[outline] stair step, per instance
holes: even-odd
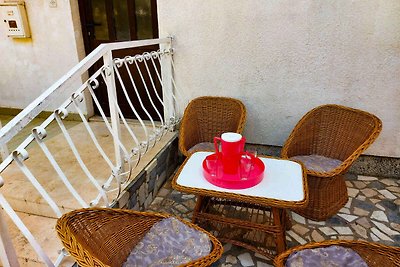
[[[0,191],[18,214],[52,260],[55,261],[62,246],[56,234],[55,227],[57,216],[47,203],[14,162],[1,173],[5,183]],[[27,149],[30,157],[24,162],[25,164],[56,203],[62,213],[82,207],[73,197],[61,180],[43,152],[37,144],[32,144]],[[89,181],[77,162],[63,135],[47,136],[46,145],[71,183],[87,203],[97,197],[98,191]],[[95,177],[104,182],[110,175],[110,169],[96,149],[83,124],[78,124],[68,129],[77,147],[84,162]],[[42,261],[22,234],[11,221],[7,215],[5,215],[15,249],[21,266],[43,266]],[[111,136],[103,123],[95,121],[90,123],[95,135],[99,137],[99,143],[113,162],[114,156],[114,144]],[[131,177],[136,177],[174,137],[176,133],[168,133],[149,152],[145,154],[136,168],[132,170]],[[134,143],[126,131],[122,131],[122,139],[127,148],[133,147]],[[143,129],[136,125],[134,131],[138,133],[137,137],[140,141],[145,139]],[[72,266],[74,261],[70,258],[63,261],[62,266]],[[115,197],[115,193],[109,195],[110,200]]]

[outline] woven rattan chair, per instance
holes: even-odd
[[[76,260],[80,266],[121,266],[126,260],[131,251],[155,223],[165,218],[170,217],[170,215],[147,212],[141,212],[129,210],[117,209],[92,208],[76,210],[65,214],[57,221],[56,230],[65,248]],[[212,243],[212,250],[208,256],[199,259],[182,266],[208,266],[219,258],[223,251],[221,243],[213,236],[199,227],[193,224],[177,218],[188,226],[203,232],[208,235]]]
[[[207,96],[197,98],[191,101],[186,108],[183,117],[180,128],[179,137],[179,148],[183,155],[187,156],[191,153],[190,149],[195,150],[213,150],[213,138],[220,135],[225,132],[233,132],[242,133],[246,118],[246,109],[243,103],[236,99],[224,97],[215,97]],[[198,148],[200,149],[192,148],[199,144],[204,144]]]
[[[301,155],[317,155],[341,161],[341,163],[335,168],[325,172],[307,169],[307,174],[309,193],[309,203],[305,209],[296,209],[295,212],[300,214],[307,218],[319,221],[324,220],[334,215],[345,205],[348,200],[347,188],[345,182],[344,175],[353,163],[360,155],[378,136],[382,128],[382,123],[377,117],[369,113],[359,110],[337,105],[324,105],[315,108],[307,113],[298,123],[293,130],[283,147],[281,154],[282,158],[292,158]]]
[[[325,247],[333,245],[341,246],[345,247],[350,248],[359,254],[362,259],[371,267],[379,267],[383,266],[388,267],[400,266],[400,247],[393,247],[371,242],[361,241],[330,240],[321,242],[311,243],[295,247],[284,252],[275,257],[274,262],[275,267],[284,267],[287,259],[291,253],[299,251],[305,249],[309,249]]]

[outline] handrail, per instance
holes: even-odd
[[[164,43],[171,43],[171,37],[166,38],[152,39],[147,40],[120,42],[116,43],[102,44],[100,45],[81,61],[45,91],[8,123],[4,127],[0,129],[0,146],[4,145],[13,138],[16,134],[49,105],[59,94],[62,89],[68,87],[74,80],[74,78],[79,78],[84,73],[96,62],[104,55],[106,51],[124,49],[143,46],[154,45]]]
[[[69,194],[76,200],[80,207],[94,206],[98,205],[111,206],[116,203],[122,192],[130,183],[132,171],[138,164],[144,154],[150,150],[165,134],[169,130],[175,130],[182,114],[176,110],[181,109],[175,95],[178,91],[173,75],[173,51],[171,45],[172,37],[158,39],[102,44],[69,71],[30,104],[0,130],[0,146],[6,144],[40,113],[53,104],[54,111],[23,140],[14,151],[0,163],[0,187],[4,185],[3,172],[8,167],[15,168],[30,182],[52,210],[51,216],[60,217],[63,211],[58,200],[53,199],[54,195],[46,191],[46,184],[40,179],[42,174],[35,171],[35,167],[24,161],[31,156],[37,155],[35,148],[30,149],[26,148],[33,142],[38,143],[38,148],[57,175],[58,184],[65,187]],[[57,126],[60,136],[68,145],[68,149],[76,161],[76,166],[82,170],[85,181],[96,189],[96,195],[91,195],[89,200],[83,198],[86,192],[70,181],[70,172],[59,163],[60,158],[53,156],[51,148],[51,142],[46,143],[49,139],[46,129],[53,121]],[[99,175],[87,163],[87,158],[81,157],[78,142],[72,138],[64,122],[71,107],[78,113],[85,130],[85,136],[89,136],[94,149],[93,154],[98,153],[106,167],[106,171]],[[113,140],[115,160],[111,160],[110,155],[106,153],[99,141],[100,136],[95,134],[84,113],[81,103],[85,97],[93,98],[94,104],[99,110],[107,131]],[[29,242],[43,262],[48,266],[58,266],[65,255],[64,251],[59,254],[57,260],[53,263],[46,254],[6,199],[4,193],[0,193],[0,205]],[[131,102],[126,88],[137,89],[131,71],[139,75],[139,80],[146,90],[142,97],[137,95],[140,102],[147,97],[160,120],[160,124],[155,124],[151,115],[146,114],[152,125],[147,125],[136,110],[138,108],[145,112],[145,107]],[[134,132],[132,126],[128,124],[118,102],[115,82],[116,78],[122,89],[126,100],[136,116],[140,130],[144,132],[144,138],[139,139]],[[160,49],[138,55],[130,55],[124,58],[113,58],[112,54],[114,50],[153,45],[160,44]],[[106,84],[110,113],[110,120],[106,117],[94,92],[99,86],[100,82]],[[11,241],[2,236],[0,240],[0,259],[4,262],[8,260],[4,258],[15,257],[12,248],[4,254],[1,248],[1,242],[8,245]],[[163,96],[158,95],[155,82],[152,78],[145,79],[142,73],[143,69],[149,76],[151,67],[157,76]],[[102,59],[104,64],[91,75],[82,80],[82,75],[97,62]],[[126,66],[129,78],[121,78],[117,69]],[[53,103],[61,93],[67,96],[61,105]],[[162,109],[157,110],[154,102],[161,104]],[[132,140],[123,139],[123,134],[127,134]],[[135,68],[127,68],[127,64],[134,64]],[[137,64],[143,64],[141,69]],[[152,96],[150,90],[154,91]],[[14,161],[15,165],[10,166]],[[74,83],[79,80],[79,84]]]

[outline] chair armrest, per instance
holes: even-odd
[[[179,148],[183,155],[187,156],[189,155],[188,150],[195,145],[200,142],[198,127],[195,119],[189,114],[188,116],[184,117],[181,123],[180,129],[179,132]]]

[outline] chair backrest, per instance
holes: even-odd
[[[373,242],[369,242],[361,240],[324,240],[326,241],[310,243],[294,247],[289,249],[275,257],[274,262],[274,266],[278,267],[282,267],[286,266],[286,261],[289,256],[293,253],[306,249],[312,249],[325,247],[332,246],[340,246],[352,249],[353,251],[357,252],[370,267],[391,266],[399,266],[400,262],[400,247],[390,246]]]
[[[374,115],[364,111],[338,105],[323,105],[313,109],[303,116],[294,128],[285,145],[281,153],[287,153],[288,158],[295,155],[306,155],[315,154],[338,159],[343,161],[347,159],[352,155],[358,157],[378,136],[382,128],[381,120]]]
[[[120,209],[91,208],[76,210],[67,213],[57,220],[56,231],[64,246],[68,251],[78,262],[80,266],[88,266],[87,261],[93,261],[90,265],[103,266],[121,266],[128,256],[131,251],[153,225],[155,223],[167,216],[158,214],[153,215],[149,213],[133,211],[128,211]]]
[[[205,96],[194,99],[189,103],[185,110],[180,128],[179,145],[182,153],[186,155],[186,150],[198,143],[205,142],[212,142],[214,136],[219,136],[224,132],[235,132],[240,133],[243,131],[246,118],[246,109],[243,103],[237,99],[222,97]]]
[[[65,214],[57,220],[56,229],[58,235],[67,251],[73,256],[80,266],[92,266],[107,267],[122,266],[133,249],[142,239],[153,226],[154,224],[172,215],[149,212],[141,212],[132,210],[104,208],[88,208],[71,211]],[[202,232],[208,236],[212,245],[212,250],[209,255],[200,258],[181,266],[209,266],[219,258],[223,252],[222,244],[212,235],[198,226],[179,218],[175,217],[187,226],[196,230]]]

